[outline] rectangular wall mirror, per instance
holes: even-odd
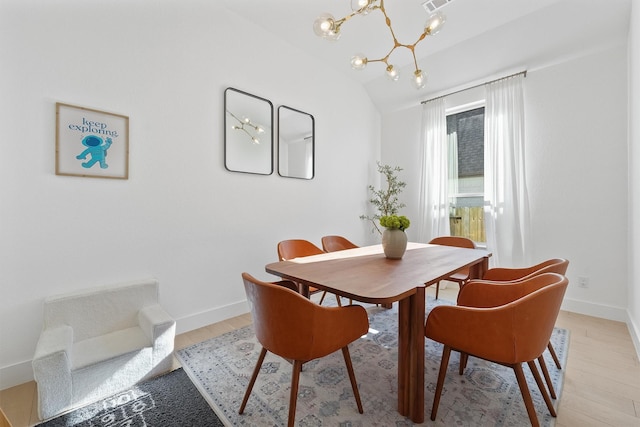
[[[224,143],[225,168],[231,171],[268,175],[273,173],[273,104],[266,99],[232,88],[226,88],[224,99],[225,114],[224,123],[225,130]]]
[[[315,147],[314,124],[314,117],[307,113],[285,106],[278,107],[278,172],[280,176],[304,179],[312,179],[314,176],[314,151]]]

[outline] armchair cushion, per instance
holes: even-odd
[[[73,345],[72,356],[72,370],[82,369],[88,366],[96,364],[104,360],[112,359],[143,348],[152,346],[152,342],[149,340],[140,327],[132,327],[91,338],[78,342]]]

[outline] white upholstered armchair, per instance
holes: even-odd
[[[38,390],[38,412],[41,419],[48,419],[68,410],[90,403],[128,388],[140,381],[168,371],[171,367],[175,333],[175,322],[158,303],[159,283],[154,279],[96,288],[90,290],[47,298],[44,303],[44,324],[32,363]]]

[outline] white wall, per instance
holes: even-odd
[[[225,9],[219,2],[207,0],[106,2],[26,0],[3,0],[0,4],[0,113],[2,117],[0,132],[0,389],[31,379],[30,363],[41,326],[42,299],[48,295],[153,275],[160,280],[162,304],[177,321],[179,333],[247,311],[240,273],[246,271],[265,279],[274,279],[263,271],[265,264],[276,261],[276,242],[289,238],[306,238],[319,244],[323,234],[343,234],[361,245],[371,238],[366,224],[357,217],[366,209],[367,191],[380,151],[380,119],[363,88]],[[228,85],[270,99],[276,107],[282,104],[314,114],[316,122],[316,177],[311,181],[227,172],[223,160],[223,92]],[[128,181],[55,176],[55,105],[57,101],[124,114],[130,117],[130,172]],[[340,102],[330,95],[340,93]]]
[[[408,184],[398,199],[407,205],[400,213],[410,219],[411,223],[410,228],[406,231],[409,241],[417,241],[418,231],[418,213],[420,184],[421,162],[420,138],[422,115],[422,107],[420,106],[383,115],[382,128],[382,151],[381,158],[383,163],[393,166],[398,166],[403,169],[397,177]]]
[[[565,299],[564,309],[617,320],[626,320],[627,292],[627,46],[615,46],[605,50],[529,72],[525,81],[526,138],[526,163],[533,232],[533,246],[532,259],[541,261],[553,257],[566,257],[571,262],[567,273],[571,283]],[[411,183],[404,200],[408,204],[406,214],[411,218],[417,218],[418,184],[420,173],[420,125],[421,106],[383,116],[382,161],[405,168],[404,180]],[[577,288],[577,276],[587,276],[590,280],[588,289]]]
[[[526,80],[526,136],[527,170],[533,227],[534,259],[548,258],[553,255],[568,258],[570,262],[568,273],[570,283],[565,300],[564,309],[622,321],[626,319],[627,290],[627,46],[619,46],[605,51],[530,73]],[[588,277],[588,289],[577,288],[578,276]]]
[[[636,1],[632,5],[628,51],[629,53],[629,112],[628,117],[630,134],[629,139],[629,248],[628,262],[629,266],[628,305],[628,322],[637,351],[640,355],[640,264],[639,260],[640,254],[640,121],[637,117],[640,113],[640,7]]]

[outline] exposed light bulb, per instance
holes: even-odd
[[[351,3],[351,7],[353,11],[356,11],[368,5],[369,1],[367,0],[352,0]]]
[[[386,69],[386,73],[389,78],[394,81],[397,81],[399,78],[399,72],[395,69],[393,65],[388,65]]]
[[[351,59],[351,65],[352,69],[357,70],[361,70],[365,68],[367,64],[367,58],[363,55],[359,54],[355,54]]]
[[[445,15],[439,12],[430,15],[427,20],[425,24],[425,32],[429,35],[434,35],[438,33],[441,29],[446,21]]]
[[[426,82],[426,78],[422,70],[416,70],[414,73],[414,81],[413,79],[414,84],[417,89],[421,89],[425,87]]]
[[[373,11],[373,4],[374,4],[376,0],[351,0],[351,7],[352,11],[356,12],[361,11],[359,12],[363,15],[367,15],[372,9]]]
[[[337,40],[340,34],[339,31],[339,27],[336,26],[335,18],[330,13],[324,13],[317,18],[314,22],[313,28],[316,35],[323,38],[330,40]]]

